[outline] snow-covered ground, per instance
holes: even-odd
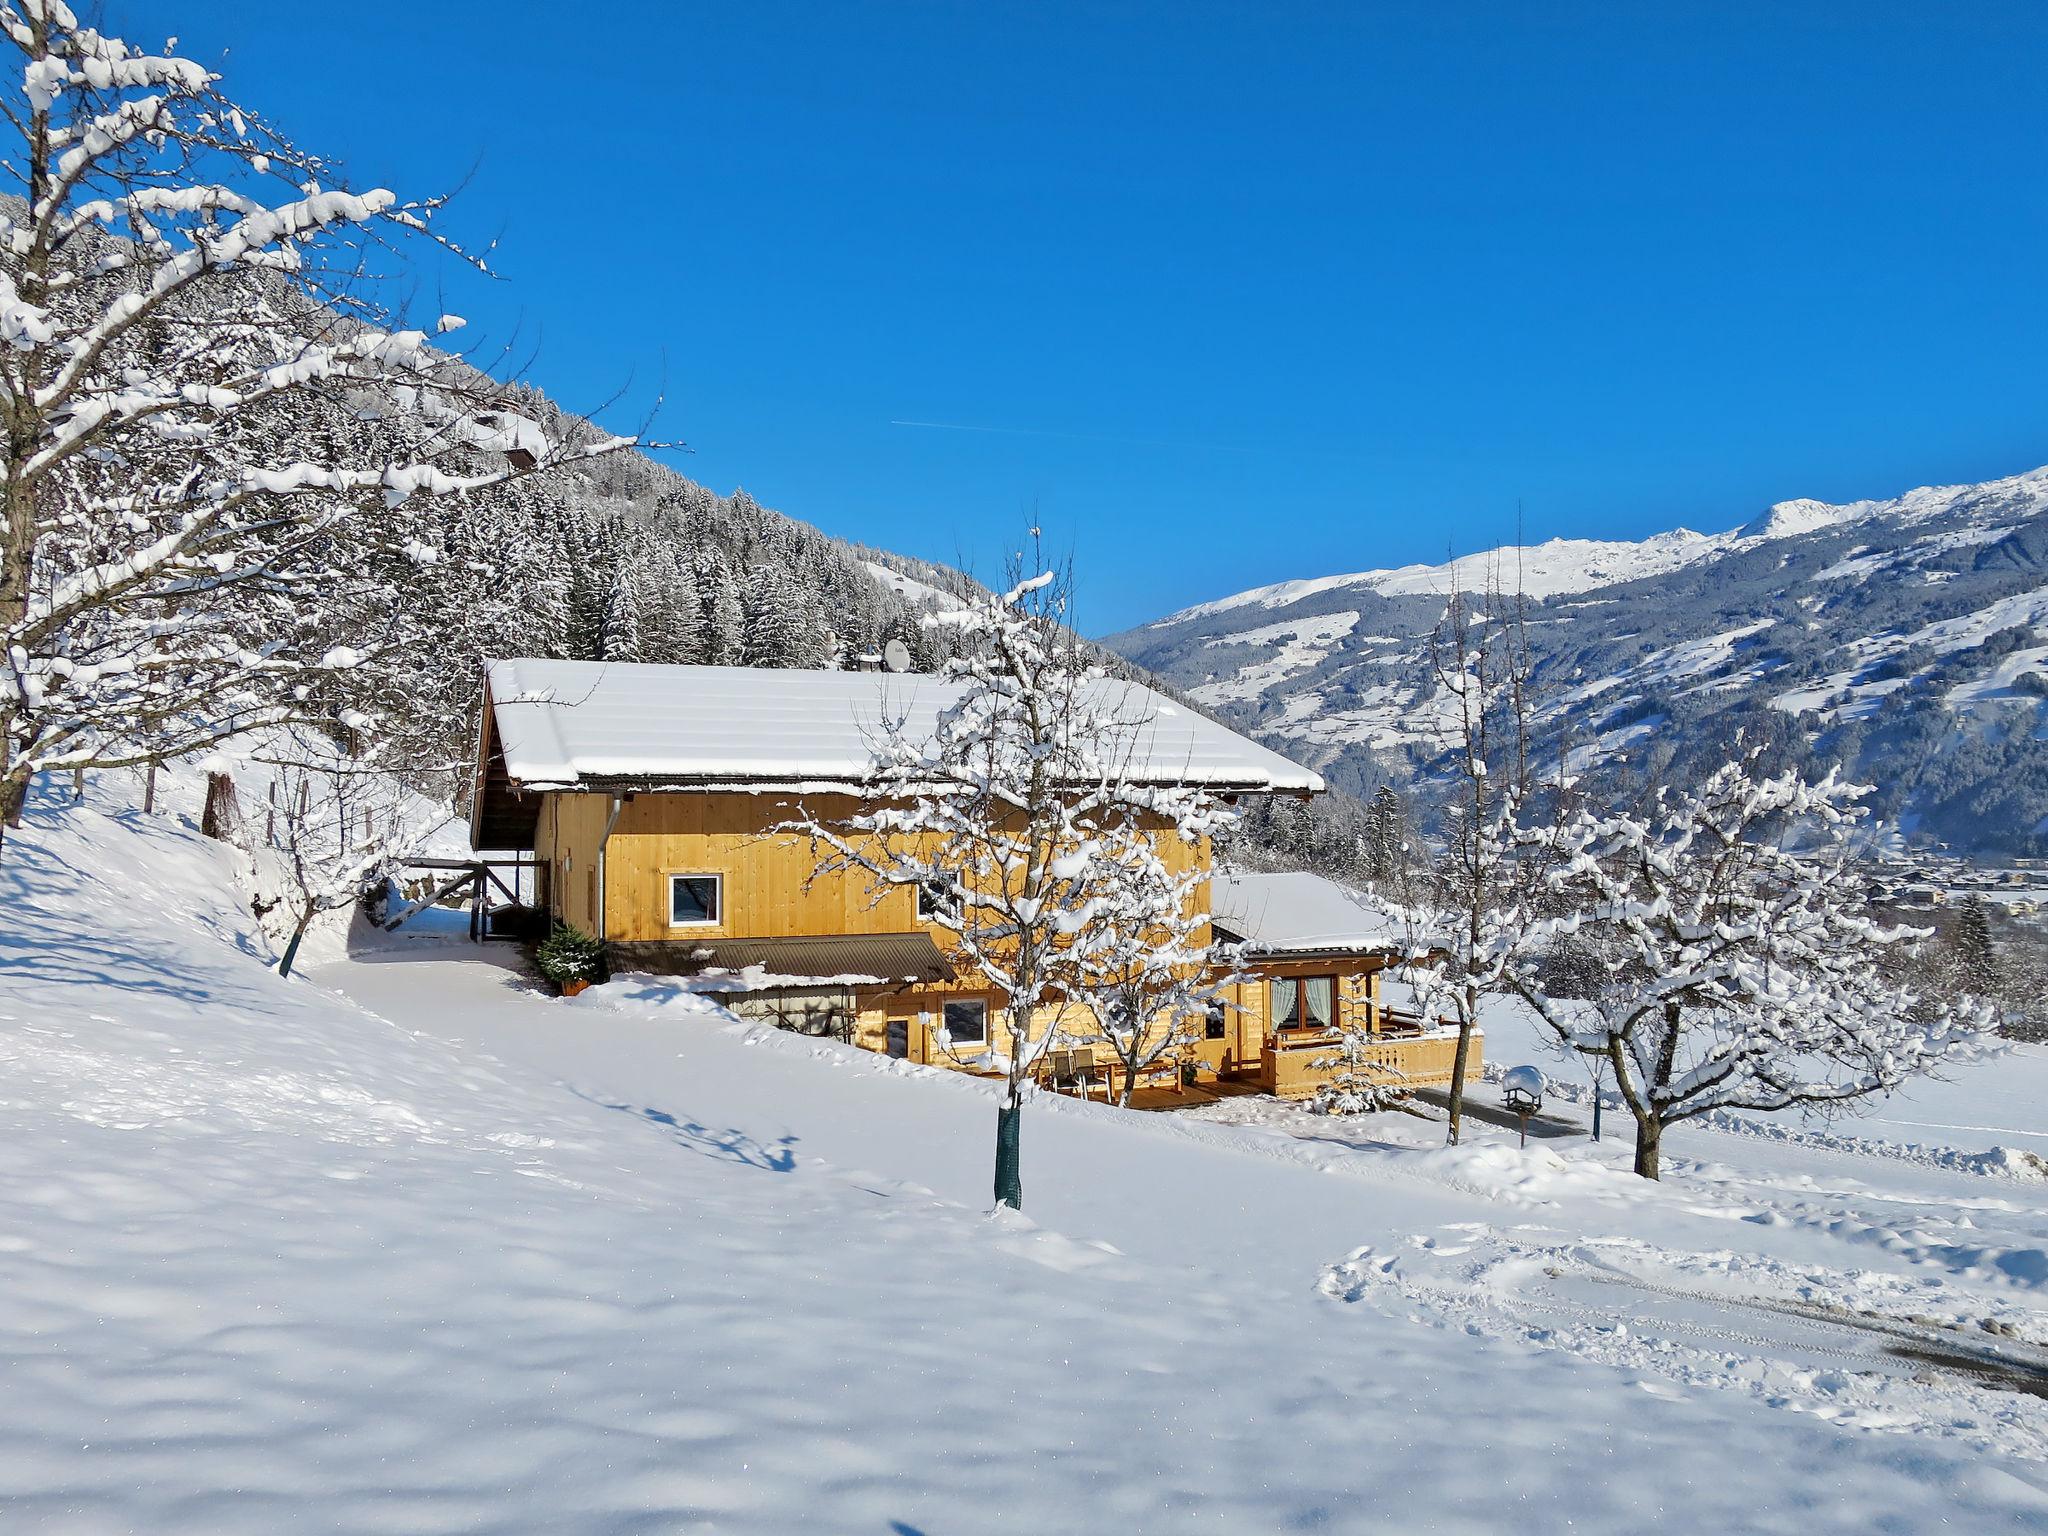
[[[1026,1218],[987,1214],[993,1096],[983,1084],[757,1028],[622,982],[569,1005],[538,995],[492,950],[432,938],[368,948],[280,984],[233,885],[234,859],[171,817],[39,801],[0,861],[0,1530],[41,1532],[1262,1531],[2048,1531],[2048,1319],[2048,1186],[2015,1151],[2047,1146],[2048,1057],[2023,1049],[1824,1136],[1678,1131],[1661,1187],[1629,1178],[1619,1117],[1603,1144],[1481,1127],[1456,1151],[1411,1117],[1328,1122],[1247,1100],[1207,1120],[1040,1099],[1025,1116]],[[1488,1035],[1497,1063],[1536,1053],[1505,1018]]]

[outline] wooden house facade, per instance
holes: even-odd
[[[988,1068],[1007,1051],[1005,999],[952,959],[947,931],[928,919],[914,890],[877,888],[859,872],[820,873],[810,839],[781,829],[801,815],[836,822],[857,808],[879,718],[935,716],[954,684],[916,675],[526,661],[492,663],[481,729],[471,832],[478,849],[531,851],[543,870],[544,903],[553,917],[601,938],[613,971],[692,976],[740,1014],[930,1064]],[[1256,882],[1317,877],[1215,877],[1204,888],[1226,892],[1217,928],[1244,941],[1253,972],[1230,988],[1175,1065],[1199,1077],[1249,1079],[1282,1094],[1303,1093],[1310,1043],[1350,1017],[1398,1028],[1377,1001],[1378,973],[1393,949],[1363,942],[1368,925],[1354,909],[1348,937],[1318,950],[1290,950],[1273,938],[1278,913],[1298,917],[1308,888],[1263,891]],[[1318,793],[1319,777],[1222,727],[1138,689],[1158,706],[1158,728],[1145,753],[1176,781],[1193,779],[1228,795]],[[1211,850],[1162,838],[1168,856],[1207,868]],[[1330,882],[1316,881],[1326,920],[1348,897]]]

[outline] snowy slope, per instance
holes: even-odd
[[[1714,752],[1743,728],[1833,760],[1884,789],[1879,810],[1967,851],[2048,852],[2037,826],[2048,814],[2048,597],[2048,468],[1980,485],[1923,488],[1892,499],[1843,504],[1788,500],[1719,535],[1679,530],[1634,543],[1567,540],[1466,556],[1452,563],[1282,582],[1190,608],[1106,642],[1128,658],[1350,789],[1426,767],[1444,746],[1427,641],[1451,591],[1522,590],[1530,600],[1529,633],[1552,724],[1569,729],[1585,760],[1627,772]]]
[[[535,995],[492,953],[430,943],[363,952],[287,986],[266,972],[223,852],[169,819],[39,802],[0,867],[0,1111],[10,1129],[0,1204],[0,1529],[12,1532],[1386,1530],[2038,1531],[2048,1525],[2048,1403],[1892,1354],[1853,1309],[1951,1319],[2016,1358],[2042,1340],[2048,1225],[2037,1182],[1736,1136],[1677,1141],[1675,1178],[1652,1189],[1574,1139],[1518,1150],[1502,1131],[1445,1153],[1421,1122],[1234,1126],[1040,1100],[1025,1125],[1027,1220],[985,1214],[992,1094],[980,1083],[736,1024],[628,981],[569,1005]],[[2035,1053],[2001,1065],[2048,1087]],[[1820,1317],[1769,1309],[1803,1294]]]

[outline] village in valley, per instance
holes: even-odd
[[[664,12],[629,58],[587,63],[609,90],[703,47],[690,114],[750,113],[781,150],[707,133],[705,183],[765,201],[714,241],[591,174],[612,210],[547,238],[617,294],[520,285],[519,242],[434,184],[449,106],[346,85],[359,40],[199,5],[193,41],[148,6],[0,0],[8,174],[0,202],[0,1151],[0,1531],[30,1533],[1431,1531],[2048,1532],[2048,468],[1848,500],[1726,507],[1722,534],[1599,503],[1621,449],[1580,467],[1585,529],[1540,539],[1457,501],[1351,514],[1426,458],[1425,401],[1461,421],[1490,397],[1468,370],[1374,406],[1422,435],[1397,454],[1368,427],[1294,454],[1262,519],[1232,477],[1278,426],[1128,431],[1093,391],[1222,411],[1257,365],[1204,301],[1216,359],[1160,371],[1105,339],[1054,430],[875,406],[912,517],[817,469],[892,375],[831,367],[828,336],[883,330],[917,381],[1031,367],[1039,279],[1084,311],[1125,262],[1143,289],[1090,313],[1108,339],[1178,293],[1146,252],[1212,122],[1200,59],[1291,77],[1202,162],[1240,196],[1384,110],[1323,71],[1351,50],[1404,92],[1438,68],[1525,71],[1481,34],[1400,15],[1074,14],[1066,129],[997,109],[1053,15]],[[875,191],[925,242],[903,291],[832,237],[770,240],[820,164],[874,132],[934,157]],[[682,307],[770,305],[789,356],[595,392],[593,361],[686,338],[630,294],[644,281]],[[939,175],[989,135],[973,169],[1013,195],[1093,207],[1082,260],[1050,237],[948,255],[980,189]],[[1290,316],[1301,369],[1349,302],[1314,253],[1357,237],[1325,196],[1294,200],[1305,272],[1237,302]],[[1663,46],[1640,19],[1541,23],[1490,22],[1622,81]],[[1428,462],[1507,475],[1567,461],[1499,426]],[[1164,168],[1142,198],[1091,169],[1128,134]],[[443,67],[562,72],[529,35]],[[533,175],[548,167],[538,126],[470,120]],[[710,81],[774,57],[790,74],[741,108]],[[753,453],[787,506],[708,486]],[[577,334],[561,354],[524,342],[514,300]],[[1057,503],[1079,464],[1108,465],[1104,502]],[[679,175],[617,124],[630,177]],[[634,220],[677,265],[643,271]]]

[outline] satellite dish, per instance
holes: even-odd
[[[905,673],[911,670],[913,662],[909,649],[901,639],[893,638],[886,643],[883,652],[883,661],[887,670],[893,673]]]

